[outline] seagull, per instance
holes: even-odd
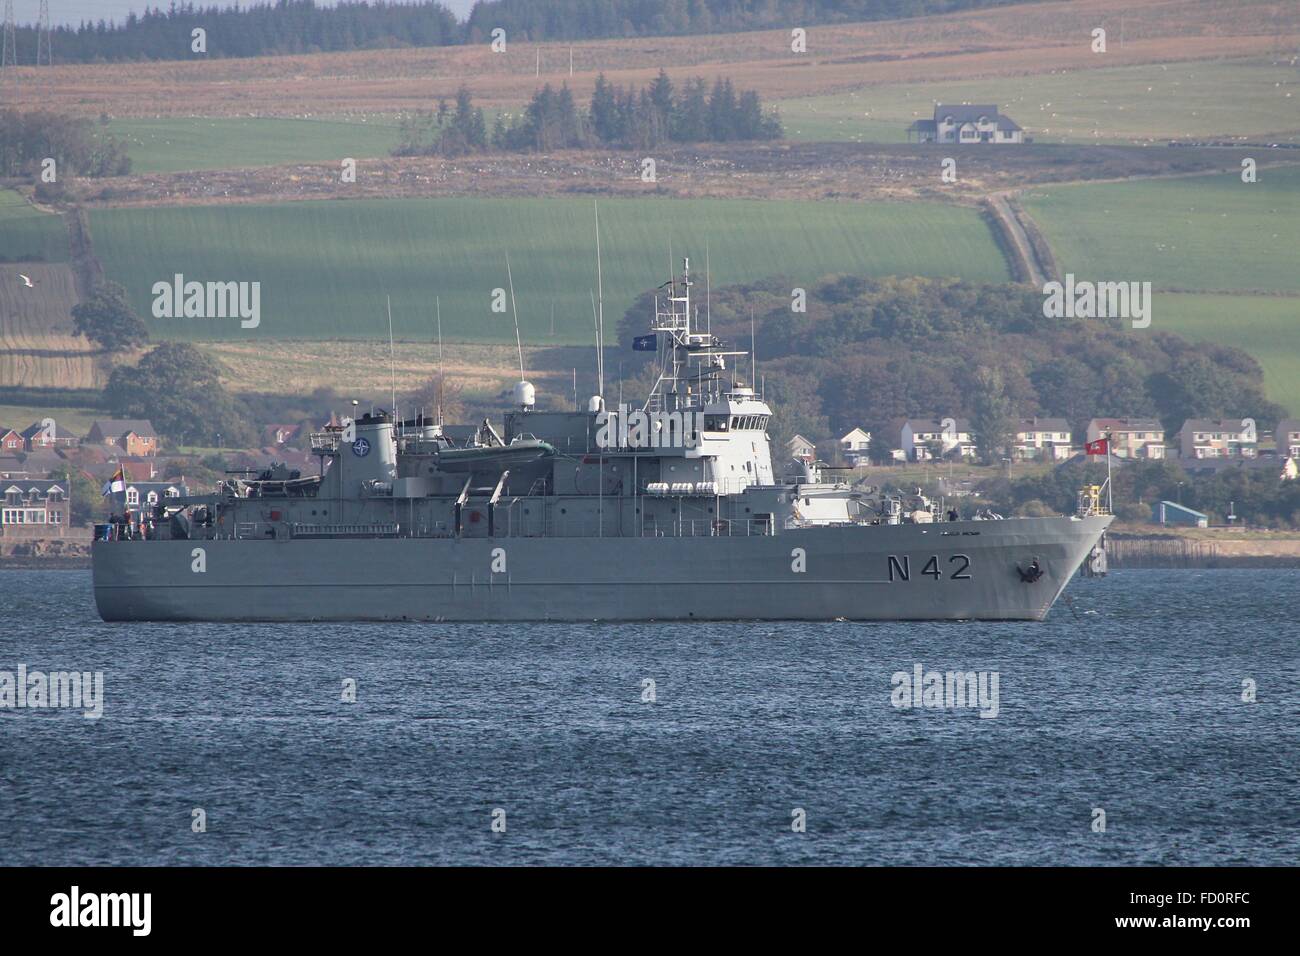
[[[33,288],[34,286],[33,282],[30,277],[24,274],[18,274],[24,285],[28,288]]]

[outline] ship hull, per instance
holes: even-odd
[[[1045,518],[863,527],[814,527],[767,536],[566,538],[562,537],[97,541],[93,547],[94,595],[100,615],[106,621],[547,621],[779,620],[1042,620],[1111,519],[1093,518]],[[1037,558],[1042,575],[1027,583],[1019,573]]]

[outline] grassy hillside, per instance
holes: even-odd
[[[621,84],[644,85],[665,65],[677,83],[696,73],[709,81],[729,75],[739,89],[757,88],[766,99],[824,95],[877,84],[927,83],[995,76],[1010,77],[1161,62],[1292,55],[1300,38],[1295,3],[1227,0],[1167,0],[1144,4],[1126,0],[1057,1],[895,20],[810,27],[806,55],[790,51],[792,22],[778,29],[727,35],[625,38],[574,43],[571,77],[568,41],[533,44],[512,30],[506,53],[493,53],[486,41],[441,48],[376,49],[342,53],[257,58],[183,57],[181,61],[56,65],[37,83],[19,83],[9,102],[22,110],[38,106],[85,116],[327,116],[402,111],[434,103],[468,80],[478,102],[487,107],[516,108],[530,97],[538,81],[569,82],[579,100],[588,98],[598,72]],[[1103,56],[1090,51],[1089,32],[1101,24],[1110,31],[1110,50]]]
[[[777,100],[789,139],[818,141],[905,142],[905,128],[917,117],[929,117],[933,102],[995,102],[1028,129],[1038,142],[1109,143],[1204,137],[1270,135],[1270,141],[1300,142],[1300,80],[1286,62],[1252,58],[1079,70],[935,83],[886,84],[830,95]],[[398,140],[397,115],[378,113],[344,118],[206,117],[116,118],[105,129],[126,141],[137,173],[244,167],[386,156]],[[488,110],[489,126],[496,111]]]
[[[391,293],[396,334],[426,340],[433,335],[435,294],[441,296],[444,333],[449,341],[514,341],[510,315],[491,312],[492,290],[507,287],[504,252],[510,253],[524,341],[542,344],[586,344],[593,337],[590,292],[595,286],[592,200],[586,199],[459,199],[310,202],[258,206],[104,209],[89,214],[96,249],[109,277],[122,283],[157,337],[200,339],[387,337],[384,296]],[[839,270],[874,276],[905,273],[1005,282],[1008,269],[987,227],[974,209],[930,203],[860,205],[805,202],[645,199],[600,202],[606,317],[609,330],[636,295],[668,278],[670,242],[673,256],[691,255],[702,303],[706,242],[715,284],[786,275],[793,286]],[[236,320],[153,319],[151,287],[178,272],[196,281],[261,281],[263,322],[257,330],[242,330]],[[555,308],[555,336],[550,335],[551,307]]]
[[[905,128],[915,119],[932,117],[933,103],[995,103],[1039,142],[1108,143],[1195,138],[1270,135],[1270,141],[1300,142],[1300,79],[1287,59],[1250,59],[1153,64],[1104,69],[1066,70],[956,81],[878,85],[836,94],[778,101],[788,138],[802,140],[843,140],[869,142],[905,142]]]
[[[198,117],[113,120],[106,128],[109,133],[127,142],[133,172],[141,173],[262,166],[306,162],[336,161],[348,157],[359,159],[386,156],[398,141],[397,120],[392,116],[371,116],[345,120]]]
[[[1270,398],[1300,412],[1300,272],[1296,268],[1296,249],[1300,247],[1300,166],[1260,170],[1258,183],[1242,183],[1239,174],[1035,189],[1024,196],[1024,204],[1051,242],[1063,272],[1073,272],[1079,279],[1151,281],[1156,289],[1172,290],[1155,297],[1151,328],[1170,330],[1198,339],[1242,347],[1262,362]],[[1232,290],[1255,290],[1282,295],[1231,295]]]
[[[1300,292],[1300,270],[1296,270],[1296,251],[1300,246],[1300,217],[1296,216],[1300,196],[1300,166],[1260,170],[1258,182],[1246,185],[1236,174],[1150,181],[1035,188],[1022,201],[1049,239],[1063,272],[1074,272],[1079,278],[1150,280],[1158,288],[1186,291],[1228,291],[1240,289]]]
[[[54,417],[58,433],[82,436],[88,431],[95,420],[106,417],[104,410],[78,406],[50,406],[43,404],[24,405],[16,404],[0,404],[0,428],[16,428],[20,430],[46,417]]]
[[[49,262],[62,262],[68,260],[67,233],[61,217],[39,211],[31,206],[16,192],[0,189],[0,262],[41,260]]]
[[[1157,299],[1153,327],[1176,332],[1190,339],[1234,345],[1252,354],[1263,366],[1266,387],[1269,397],[1289,408],[1292,413],[1300,413],[1300,296],[1205,295],[1165,294]]]

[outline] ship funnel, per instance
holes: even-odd
[[[534,385],[527,381],[522,380],[515,385],[513,393],[515,405],[526,411],[532,410],[535,404],[536,393]]]
[[[345,474],[348,484],[348,494],[358,494],[358,488],[368,481],[384,483],[391,482],[396,476],[396,460],[392,421],[384,412],[363,415],[355,424],[356,437],[351,446],[351,454],[346,456]]]

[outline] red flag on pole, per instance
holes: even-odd
[[[1107,455],[1109,450],[1107,438],[1103,437],[1091,442],[1085,443],[1085,451],[1087,455]]]

